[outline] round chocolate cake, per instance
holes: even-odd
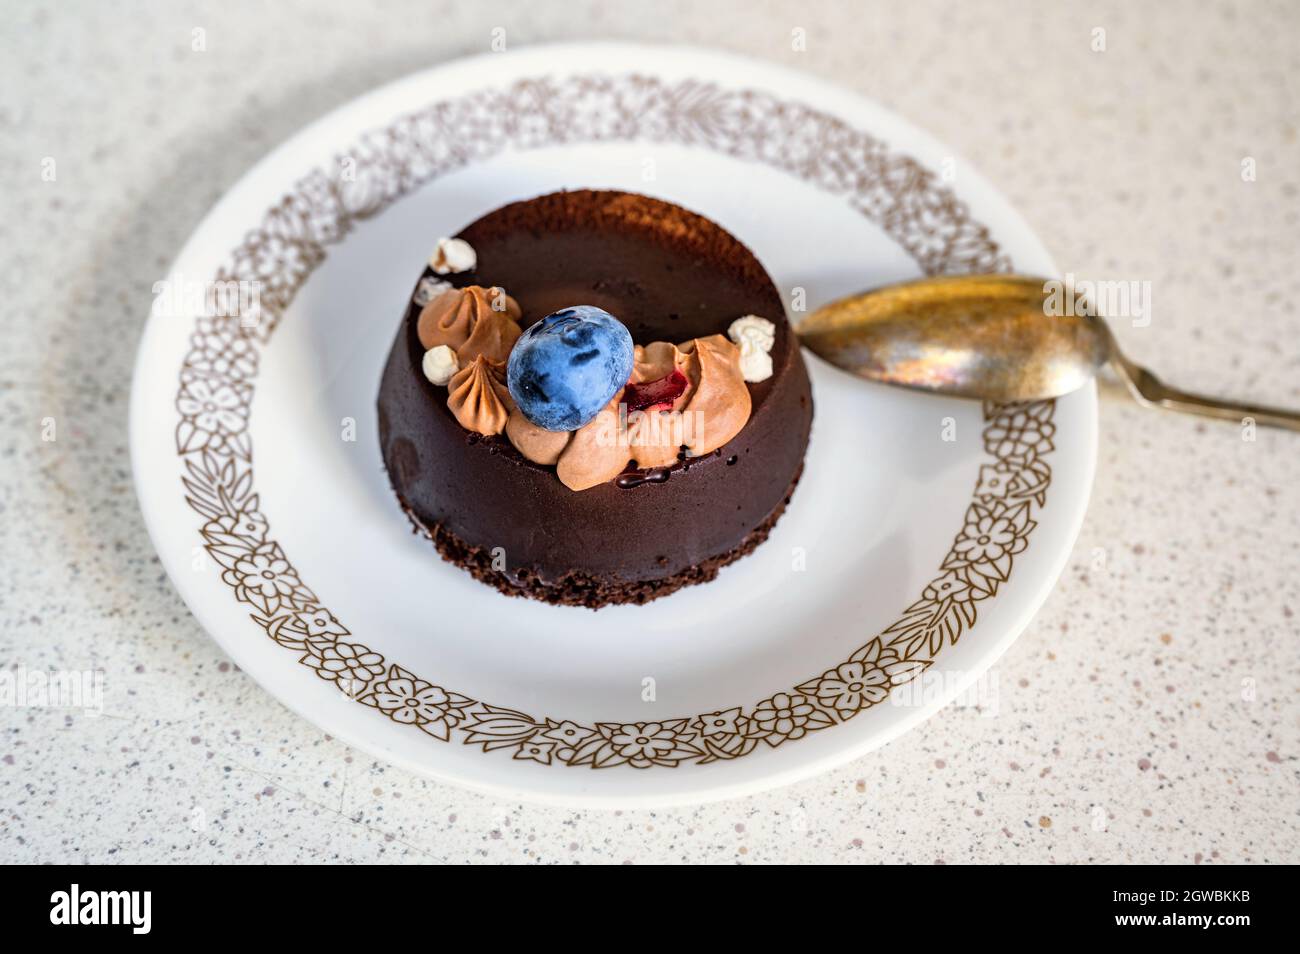
[[[808,375],[778,291],[753,253],[718,225],[670,203],[620,191],[576,191],[551,194],[499,208],[438,245],[405,313],[381,381],[378,405],[381,452],[396,496],[417,530],[429,536],[443,557],[507,594],[594,608],[613,603],[641,603],[706,580],[762,543],[783,512],[801,473],[813,413]]]

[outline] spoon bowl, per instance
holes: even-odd
[[[868,380],[955,396],[1007,403],[1058,398],[1083,386],[1108,364],[1140,404],[1227,420],[1300,430],[1300,412],[1216,398],[1174,388],[1123,355],[1108,327],[1081,296],[1058,281],[1025,276],[990,274],[934,277],[882,287],[834,302],[808,315],[795,326],[802,344],[830,363]]]
[[[884,287],[832,303],[808,315],[796,328],[803,345],[828,362],[870,380],[959,396],[1003,402],[1030,401],[1062,396],[1084,386],[1110,358],[1109,332],[1100,321],[1080,313],[1082,309],[1060,309],[1067,314],[1049,315],[1050,300],[1043,279],[1011,275],[942,276]]]

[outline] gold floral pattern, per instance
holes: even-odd
[[[198,319],[179,378],[175,439],[187,504],[203,519],[199,532],[226,585],[270,639],[298,655],[299,662],[384,717],[445,742],[454,741],[545,765],[666,768],[744,757],[761,746],[777,747],[843,722],[885,700],[892,688],[913,679],[976,623],[978,603],[994,596],[1026,546],[1050,484],[1054,402],[984,407],[984,462],[963,525],[937,574],[894,623],[823,674],[753,704],[654,722],[584,724],[528,714],[470,698],[422,679],[360,642],[309,589],[272,533],[253,486],[252,449],[247,427],[260,353],[288,305],[316,266],[355,226],[434,177],[501,152],[574,142],[640,139],[693,145],[783,170],[843,199],[897,241],[927,273],[1008,271],[1010,263],[987,232],[931,171],[835,116],[757,90],[734,90],[695,80],[667,81],[649,76],[592,76],[522,80],[502,91],[482,91],[438,102],[365,135],[348,153],[356,175],[345,181],[319,169],[307,174],[253,229],[217,273],[215,282],[252,281],[261,284],[256,314]]]
[[[317,672],[320,678],[338,683],[348,695],[356,696],[362,688],[384,673],[384,657],[365,646],[338,641],[310,641],[308,647],[312,650],[303,656],[300,661]]]
[[[364,704],[378,709],[395,722],[413,725],[434,737],[445,741],[449,740],[451,731],[465,716],[463,710],[477,703],[468,697],[447,691],[418,678],[397,666],[392,666],[388,678],[370,687],[358,699]]]

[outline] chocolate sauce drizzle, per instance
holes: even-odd
[[[614,482],[620,489],[631,489],[646,484],[666,483],[675,469],[684,473],[688,472],[693,464],[709,456],[720,458],[722,453],[720,448],[703,457],[691,457],[687,455],[684,448],[678,455],[677,464],[647,469],[639,469],[635,460],[630,461],[628,469],[616,477]],[[734,465],[739,458],[733,454],[727,461],[728,466]]]
[[[622,489],[631,489],[645,484],[656,483],[663,483],[668,481],[671,473],[671,467],[658,467],[644,470],[629,470],[619,475],[615,480],[616,485]]]

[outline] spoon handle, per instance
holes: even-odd
[[[1261,425],[1300,431],[1300,412],[1279,408],[1237,402],[1184,391],[1167,385],[1146,369],[1134,363],[1113,347],[1111,354],[1111,363],[1135,399],[1144,405],[1220,419],[1242,422],[1248,418]]]

